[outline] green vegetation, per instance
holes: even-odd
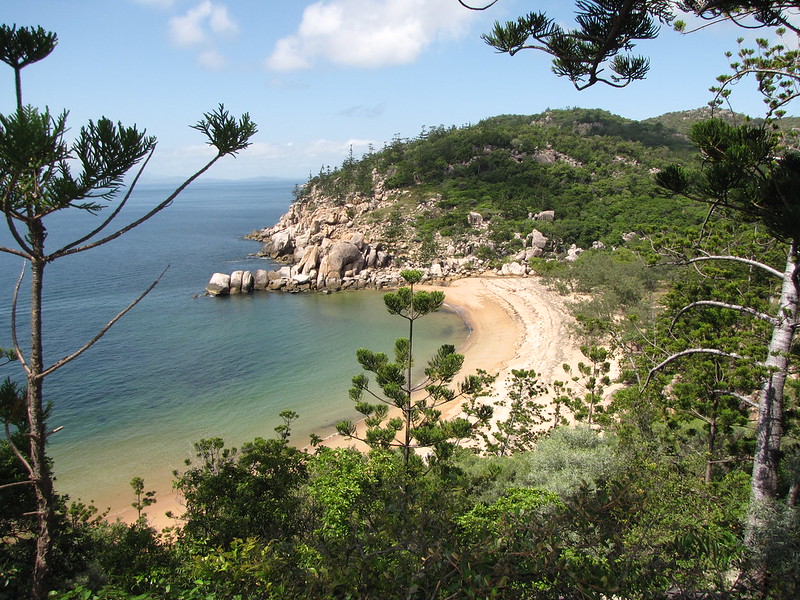
[[[561,599],[690,597],[700,591],[715,597],[751,597],[743,537],[749,502],[749,463],[755,434],[746,422],[746,410],[725,398],[696,401],[720,380],[707,381],[709,374],[725,377],[720,361],[697,358],[674,379],[664,370],[645,388],[629,384],[599,409],[610,351],[630,354],[636,375],[644,378],[655,349],[643,347],[642,331],[650,327],[661,340],[680,325],[685,339],[725,330],[732,322],[705,324],[703,315],[688,314],[674,323],[666,316],[647,322],[597,310],[581,319],[586,357],[562,410],[593,425],[565,426],[544,416],[536,373],[516,370],[509,418],[493,432],[473,427],[452,429],[433,415],[435,408],[410,401],[407,370],[412,347],[403,339],[394,364],[363,350],[360,357],[389,399],[368,407],[361,396],[369,389],[362,375],[355,378],[356,399],[372,421],[371,451],[325,448],[304,452],[290,446],[291,425],[298,415],[287,411],[273,439],[257,439],[236,450],[217,438],[201,440],[174,484],[187,508],[175,521],[176,529],[159,535],[141,516],[133,525],[106,524],[88,507],[59,505],[58,555],[64,557],[55,582],[57,600],[324,599],[358,598],[393,599],[454,598]],[[595,266],[600,256],[616,261],[615,252],[586,253],[554,277],[595,297],[578,309],[608,308],[610,299],[623,297],[628,308],[640,306],[652,293],[652,272],[632,268],[626,285],[603,278],[580,262]],[[800,528],[796,511],[787,505],[763,519],[771,532],[768,550],[774,566],[769,598],[792,599],[798,590],[796,537],[784,535]],[[707,275],[728,283],[730,293],[743,284],[741,265],[723,266],[719,272],[680,271],[664,304],[679,306],[714,284]],[[387,296],[388,310],[413,322],[439,306],[443,298],[414,290],[418,272],[405,273],[409,286]],[[5,590],[11,598],[24,591],[30,563],[15,552],[33,551],[22,534],[2,557]],[[408,415],[387,428],[385,417],[373,418],[387,400]],[[729,343],[757,342],[760,332],[740,322]],[[144,508],[152,498],[139,478],[133,480],[134,508]],[[452,442],[467,433],[486,444],[487,452],[465,449]],[[767,298],[770,288],[763,279],[751,277],[750,299]],[[6,524],[20,523],[20,509],[4,503]],[[736,230],[738,243],[765,242]],[[433,362],[455,360],[450,351],[436,355]],[[785,472],[787,490],[797,479]],[[747,366],[731,374],[747,378]],[[710,306],[724,320],[732,315]]]
[[[420,283],[423,273],[417,270],[405,270],[400,274],[408,285],[384,295],[384,301],[389,313],[406,319],[409,327],[408,337],[397,339],[395,343],[395,360],[391,362],[386,354],[373,352],[362,348],[357,351],[357,360],[364,370],[374,374],[380,393],[372,390],[369,385],[369,378],[363,374],[353,377],[350,395],[356,409],[365,418],[366,432],[359,434],[353,421],[344,421],[337,424],[337,431],[348,438],[359,439],[373,448],[400,448],[407,470],[411,467],[410,462],[415,448],[426,448],[432,452],[428,459],[431,464],[447,459],[459,440],[470,437],[473,427],[478,423],[486,423],[492,416],[491,407],[475,405],[475,401],[492,379],[483,374],[466,376],[455,391],[450,386],[463,365],[464,356],[455,352],[455,346],[448,344],[442,345],[424,370],[424,377],[415,376],[413,369],[414,364],[413,347],[415,321],[437,310],[442,306],[445,296],[441,291],[414,291],[414,285]],[[476,417],[476,424],[464,418],[442,419],[441,407],[459,400],[471,403],[470,413]],[[399,416],[389,414],[392,408],[399,410]]]
[[[394,140],[387,148],[312,179],[312,184],[339,202],[373,194],[373,172],[389,188],[408,190],[404,205],[424,207],[417,221],[405,219],[398,205],[380,208],[395,239],[410,232],[434,253],[438,233],[468,237],[466,214],[478,210],[491,225],[482,253],[496,261],[533,228],[527,212],[555,210],[559,217],[538,227],[564,243],[618,242],[621,232],[637,231],[622,250],[589,249],[569,264],[534,258],[532,265],[555,288],[578,295],[574,303],[585,360],[555,385],[557,412],[549,415],[538,400],[543,391],[533,370],[516,370],[510,383],[510,417],[492,430],[481,428],[488,415],[473,403],[464,409],[478,419],[442,421],[437,407],[458,394],[449,387],[462,363],[452,346],[444,345],[428,364],[425,394],[414,395],[412,340],[414,321],[442,305],[442,294],[415,291],[421,272],[404,271],[407,286],[385,297],[389,313],[408,319],[409,336],[397,341],[394,358],[362,349],[357,359],[381,390],[371,389],[366,375],[355,376],[352,398],[366,419],[369,451],[323,448],[303,452],[289,445],[294,412],[286,412],[273,440],[257,439],[238,450],[215,438],[201,440],[174,484],[186,505],[173,530],[158,534],[141,512],[155,500],[139,477],[132,481],[135,524],[106,524],[96,510],[53,495],[46,519],[51,597],[57,600],[435,599],[476,598],[527,599],[796,598],[800,592],[800,456],[798,440],[798,340],[800,159],[769,118],[760,125],[707,121],[690,128],[700,159],[662,125],[634,123],[598,111],[572,110],[527,117],[497,117],[470,127],[426,130],[417,140]],[[670,2],[586,2],[577,3],[599,45],[536,14],[495,29],[487,42],[513,55],[531,36],[557,56],[556,71],[583,87],[601,82],[622,86],[646,75],[647,61],[625,54],[633,41],[655,37],[654,18],[671,19]],[[32,392],[7,380],[0,388],[0,413],[7,436],[0,447],[0,597],[21,598],[40,575],[42,507],[28,467],[35,451],[45,472],[50,467],[42,448],[23,443],[38,432],[22,408]],[[760,54],[743,50],[730,78],[721,78],[716,100],[728,98],[727,85],[755,68],[771,114],[796,97],[797,54],[759,40]],[[737,20],[744,11],[764,25],[785,24],[786,3],[729,2],[681,3],[702,17]],[[209,116],[200,129],[211,135],[218,119]],[[355,426],[343,422],[339,430],[355,437]],[[299,202],[308,201],[308,187],[297,192]],[[479,381],[471,380],[465,391],[477,393]],[[621,368],[612,382],[612,358]],[[604,64],[615,76],[603,80]]]
[[[26,522],[24,541],[34,538],[36,546],[29,586],[31,599],[42,600],[47,594],[56,558],[58,512],[62,503],[53,490],[53,478],[46,452],[47,439],[51,434],[46,425],[47,407],[44,401],[44,379],[90,349],[116,322],[154,288],[159,276],[147,290],[106,324],[95,336],[74,352],[48,365],[45,361],[42,306],[46,266],[59,259],[102,246],[150,219],[173,202],[182,190],[224,156],[233,155],[246,148],[257,128],[246,113],[237,120],[222,107],[206,114],[193,128],[203,133],[215,156],[165,199],[136,220],[121,226],[116,220],[131,194],[144,168],[154,152],[156,140],[135,128],[116,124],[104,117],[86,124],[69,142],[66,111],[58,115],[22,103],[21,69],[49,57],[58,43],[57,35],[40,28],[1,25],[0,30],[0,59],[15,71],[16,111],[9,115],[0,115],[0,206],[12,240],[10,246],[0,246],[0,251],[23,259],[30,270],[30,347],[22,347],[18,341],[16,309],[22,274],[13,294],[11,325],[14,355],[23,368],[26,382],[24,400],[14,401],[14,409],[5,410],[6,443],[24,470],[27,478],[4,485],[30,486],[36,506],[25,515],[37,517],[35,529]],[[117,206],[87,234],[70,240],[63,247],[50,247],[44,218],[64,210],[81,210],[91,214],[101,213],[113,200],[119,200]],[[125,177],[132,170],[135,174],[125,194]],[[8,428],[13,424],[22,435],[14,437]],[[137,503],[143,506],[147,501],[137,493]]]
[[[476,234],[469,228],[467,215],[478,211],[489,224],[489,236],[502,255],[518,250],[514,234],[528,235],[535,227],[555,242],[556,249],[567,248],[573,243],[586,248],[599,239],[608,245],[622,244],[622,234],[644,228],[656,230],[675,223],[700,224],[704,212],[691,202],[665,199],[653,181],[652,171],[667,163],[689,161],[692,149],[685,138],[659,124],[631,121],[598,109],[552,110],[533,116],[507,115],[490,118],[470,126],[429,128],[412,140],[396,139],[379,151],[369,153],[358,161],[346,160],[341,167],[318,174],[299,192],[298,203],[309,200],[312,189],[330,198],[358,195],[369,197],[375,192],[371,184],[363,188],[363,172],[373,173],[388,189],[405,193],[390,208],[377,209],[374,219],[386,222],[385,238],[391,242],[401,235],[422,240],[434,234],[459,239]],[[555,221],[532,221],[529,215],[554,209]],[[425,209],[415,212],[418,204]]]

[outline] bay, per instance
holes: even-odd
[[[85,354],[45,380],[45,397],[53,406],[48,426],[64,428],[51,437],[49,451],[54,460],[58,491],[102,506],[122,507],[131,501],[129,482],[133,476],[144,476],[147,489],[169,490],[173,473],[191,456],[193,443],[204,437],[219,436],[231,445],[273,435],[283,409],[299,412],[292,439],[302,444],[311,432],[330,433],[338,419],[357,417],[347,394],[351,377],[360,371],[354,355],[359,346],[390,353],[394,339],[405,334],[405,320],[387,314],[379,291],[314,294],[257,293],[226,298],[207,298],[202,291],[212,272],[277,267],[271,261],[253,256],[260,246],[242,237],[252,229],[273,224],[290,206],[294,181],[255,180],[238,182],[201,181],[184,191],[174,204],[149,222],[100,248],[56,261],[46,268],[44,317],[47,363],[73,352],[167,268],[157,287]],[[418,365],[441,343],[463,344],[468,333],[462,319],[452,311],[442,311],[418,322]],[[23,260],[0,253],[0,346],[10,346],[11,300]],[[74,210],[48,218],[48,248],[52,249],[95,225],[99,218]],[[143,214],[173,189],[165,184],[141,185],[121,216],[123,223]],[[24,281],[18,309],[20,343],[26,345]],[[0,367],[0,376],[22,380],[19,364]],[[0,245],[13,245],[7,230],[0,234]]]

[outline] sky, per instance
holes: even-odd
[[[227,157],[215,165],[209,177],[228,179],[276,177],[304,180],[327,166],[338,167],[351,151],[358,157],[371,147],[377,150],[396,138],[414,138],[429,126],[469,125],[498,114],[538,114],[549,108],[601,108],[634,120],[707,105],[716,76],[729,72],[725,50],[736,51],[736,38],[744,32],[730,25],[718,25],[684,36],[663,25],[659,39],[640,43],[636,52],[650,56],[651,70],[647,79],[618,90],[600,84],[579,93],[568,80],[554,76],[548,55],[527,50],[513,57],[495,52],[480,38],[497,21],[503,22],[540,9],[567,27],[574,23],[574,2],[553,0],[503,0],[481,13],[464,9],[456,0],[69,0],[0,0],[0,18],[5,25],[40,26],[57,34],[60,42],[51,56],[23,70],[23,102],[52,112],[69,111],[69,124],[73,131],[102,116],[144,129],[159,139],[157,152],[145,175],[151,180],[186,177],[199,168],[211,154],[201,134],[189,127],[221,103],[234,114],[248,112],[259,128],[251,147],[235,158]],[[741,84],[733,95],[734,110],[756,116],[763,115],[765,105],[749,83]],[[14,111],[13,71],[0,64],[0,114]]]

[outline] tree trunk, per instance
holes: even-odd
[[[798,321],[798,245],[793,242],[789,251],[777,313],[778,322],[773,331],[764,365],[769,371],[762,385],[759,396],[756,444],[752,476],[750,505],[746,525],[745,542],[755,561],[755,581],[762,586],[766,583],[764,555],[768,523],[768,510],[778,496],[778,473],[783,414],[783,394],[789,366],[789,355]]]
[[[31,596],[32,600],[44,600],[48,593],[51,568],[50,557],[52,546],[51,527],[54,510],[52,477],[46,455],[46,443],[47,439],[43,400],[43,393],[41,373],[43,372],[42,317],[41,311],[44,268],[46,263],[42,258],[32,258],[31,263],[32,274],[31,291],[31,348],[28,362],[27,385],[27,402],[28,420],[30,427],[30,476],[34,484],[37,507],[38,530]]]
[[[716,442],[718,427],[716,413],[716,409],[714,415],[709,424],[708,454],[706,464],[706,471],[704,480],[706,484],[711,484],[713,477],[713,467],[716,450]],[[716,408],[716,401],[715,403],[715,410]]]

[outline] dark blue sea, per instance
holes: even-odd
[[[103,247],[49,264],[45,277],[44,334],[48,364],[78,348],[167,269],[159,284],[138,306],[125,316],[88,352],[45,380],[45,397],[53,406],[49,426],[64,428],[51,437],[50,453],[54,460],[58,491],[102,506],[123,507],[132,501],[129,483],[134,476],[143,476],[147,489],[169,490],[173,471],[191,456],[194,441],[216,435],[236,446],[257,436],[272,437],[281,411],[291,409],[301,414],[294,426],[294,441],[304,445],[310,432],[330,433],[338,419],[356,417],[347,394],[351,377],[360,371],[354,357],[359,346],[391,353],[394,338],[405,335],[405,321],[386,312],[380,292],[341,292],[328,295],[263,293],[225,298],[204,297],[203,288],[213,272],[275,267],[269,260],[254,257],[260,245],[242,238],[251,230],[274,224],[289,207],[295,182],[261,180],[241,182],[199,182],[182,193],[175,203],[146,224]],[[463,343],[468,332],[456,313],[443,311],[418,322],[414,332],[420,334],[418,365],[440,343]],[[9,347],[12,294],[23,260],[0,252],[0,346]],[[47,246],[51,250],[93,227],[99,218],[74,210],[49,217]],[[142,214],[173,190],[169,185],[141,185],[120,217],[126,222]],[[18,308],[18,336],[23,347],[28,340],[26,274]],[[18,363],[0,367],[0,377],[22,378]],[[4,227],[0,245],[14,245]]]

